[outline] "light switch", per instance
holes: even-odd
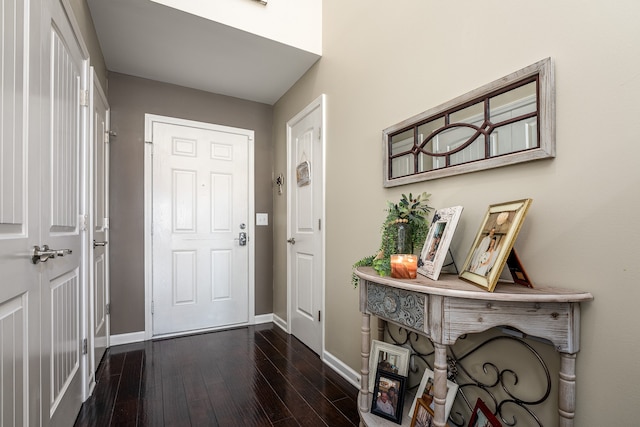
[[[256,225],[259,226],[267,226],[268,224],[268,213],[256,213]]]

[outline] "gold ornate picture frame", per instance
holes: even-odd
[[[490,205],[466,259],[459,277],[480,287],[490,292],[493,291],[510,254],[532,200],[533,199],[524,199],[503,203]]]

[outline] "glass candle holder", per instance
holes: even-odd
[[[390,260],[391,268],[391,277],[395,278],[408,279],[415,279],[417,276],[417,264],[418,256],[411,254],[396,254],[391,256]]]

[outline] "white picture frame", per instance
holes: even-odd
[[[463,210],[463,206],[455,206],[437,210],[434,214],[420,257],[418,264],[418,273],[427,277],[433,280],[437,280],[439,276],[447,254],[460,217]]]
[[[406,377],[408,374],[410,351],[408,348],[403,347],[377,340],[372,340],[369,362],[369,392],[373,392],[375,384],[375,378],[380,364],[386,361],[393,367],[391,369],[381,368],[388,372],[394,373]]]
[[[410,419],[412,418],[417,404],[417,400],[422,397],[430,381],[432,388],[434,383],[434,372],[426,366],[425,370],[420,384],[418,388],[410,409],[407,415]],[[449,380],[447,380],[447,391],[445,407],[445,420],[448,419],[458,391],[459,385]],[[427,393],[431,395],[433,393]]]

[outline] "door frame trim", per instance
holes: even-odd
[[[88,184],[87,229],[88,233],[87,244],[88,273],[87,290],[87,298],[86,302],[88,311],[87,320],[87,332],[85,337],[89,343],[86,356],[87,370],[84,374],[85,386],[84,399],[88,398],[93,392],[97,380],[96,376],[99,360],[95,361],[95,308],[94,304],[95,300],[94,288],[95,274],[95,261],[92,246],[95,230],[94,217],[95,197],[94,142],[93,138],[95,133],[94,110],[95,102],[97,98],[106,105],[105,116],[106,133],[110,132],[110,107],[107,97],[97,76],[94,67],[89,65],[89,107],[88,116],[89,126],[87,136],[87,166]],[[104,229],[105,241],[109,242],[109,163],[110,149],[109,140],[106,138],[104,156],[104,178],[105,188],[104,201],[105,225]],[[110,269],[109,256],[109,249],[108,245],[104,247],[105,291],[105,305],[110,305],[110,290],[109,273]],[[110,316],[107,311],[105,320],[106,348],[110,348]],[[90,373],[88,369],[94,370]]]
[[[326,138],[326,94],[321,94],[286,123],[287,177],[295,176],[295,171],[291,171],[291,157],[292,153],[291,146],[291,138],[292,128],[301,120],[314,110],[319,109],[321,113],[321,137],[320,139],[322,155],[322,182],[320,183],[322,195],[321,217],[322,225],[320,232],[321,246],[321,257],[322,255],[320,276],[321,296],[321,352],[320,356],[321,360],[325,360],[325,323],[326,315],[325,298],[326,242]],[[287,246],[286,266],[287,288],[287,315],[286,330],[288,334],[292,334],[291,315],[292,291],[291,266],[291,254]],[[291,237],[291,192],[287,191],[287,200],[286,235]],[[289,180],[291,187],[294,181]]]
[[[153,338],[152,300],[153,290],[152,233],[153,202],[152,195],[153,169],[152,149],[153,145],[153,123],[163,123],[180,126],[197,127],[217,131],[236,131],[242,133],[250,132],[248,150],[248,229],[249,237],[247,245],[249,253],[248,268],[248,306],[249,318],[247,324],[255,324],[255,175],[255,165],[254,161],[255,141],[253,130],[232,127],[228,126],[145,113],[144,162],[144,270],[145,292],[145,322],[144,339],[149,340]],[[185,335],[195,331],[185,331]],[[172,334],[173,337],[181,334]]]

